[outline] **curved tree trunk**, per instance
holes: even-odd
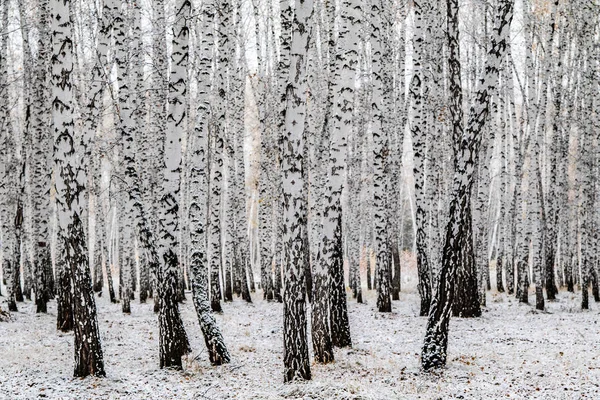
[[[230,362],[230,356],[220,330],[212,313],[209,298],[209,273],[206,252],[206,238],[208,171],[206,157],[208,147],[208,124],[210,105],[210,83],[214,37],[213,27],[215,15],[215,6],[212,0],[207,0],[202,5],[202,39],[200,44],[198,66],[198,107],[194,135],[191,139],[189,164],[190,170],[190,197],[189,218],[190,242],[192,250],[190,257],[190,279],[193,293],[192,297],[197,315],[207,348],[211,364],[218,365]]]

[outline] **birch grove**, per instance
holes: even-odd
[[[246,398],[253,387],[257,398],[350,398],[356,381],[358,397],[406,398],[423,385],[427,396],[454,397],[453,389],[432,387],[426,373],[440,370],[452,383],[463,366],[476,382],[483,374],[511,379],[510,372],[524,366],[502,366],[502,357],[548,368],[527,384],[551,391],[548,398],[557,398],[562,365],[575,365],[584,385],[596,379],[590,355],[599,332],[589,323],[600,302],[600,182],[600,4],[595,0],[493,0],[489,1],[377,0],[1,0],[0,9],[0,344],[7,346],[0,367],[12,368],[10,388],[38,388],[27,380],[47,367],[18,365],[51,350],[63,358],[67,343],[74,356],[73,377],[111,377],[132,358],[144,368],[174,369],[149,396],[176,396],[162,392],[177,378],[187,389],[196,375],[210,376],[193,388],[193,395],[210,397],[208,390]],[[498,398],[514,393],[511,385],[497,382],[493,388],[477,386],[474,397]],[[586,347],[571,360],[571,337],[585,337]],[[514,344],[520,328],[533,332],[522,343]],[[16,348],[45,345],[21,357]],[[142,398],[139,375],[130,394]],[[405,369],[418,380],[410,389]],[[55,324],[58,333],[40,329]],[[272,392],[281,377],[286,385]]]

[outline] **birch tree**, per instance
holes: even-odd
[[[286,87],[285,132],[283,136],[282,154],[284,229],[284,291],[283,295],[284,311],[284,383],[299,379],[311,379],[310,362],[308,352],[306,304],[306,288],[305,269],[303,263],[305,257],[303,230],[306,225],[302,222],[306,217],[306,208],[301,205],[305,200],[303,195],[304,181],[302,176],[304,149],[304,135],[306,112],[306,98],[307,78],[306,67],[310,37],[313,8],[313,0],[297,0],[295,4],[291,29],[291,38],[289,72],[288,82]]]
[[[227,121],[227,99],[228,91],[227,80],[232,46],[229,31],[229,25],[231,21],[231,4],[229,0],[220,0],[217,9],[218,16],[217,23],[217,31],[218,55],[216,75],[216,89],[217,95],[214,119],[213,134],[214,145],[211,160],[211,190],[209,216],[209,233],[211,298],[211,309],[216,312],[222,312],[220,301],[222,295],[219,275],[222,268],[222,245],[221,216],[223,181],[223,160],[224,142],[226,137]]]
[[[186,120],[187,69],[189,50],[189,22],[191,10],[190,0],[181,0],[176,3],[176,18],[173,27],[173,35],[171,60],[172,64],[169,82],[167,124],[164,141],[163,182],[159,225],[160,233],[160,266],[158,279],[159,299],[160,368],[182,368],[181,357],[190,351],[190,347],[180,314],[176,296],[177,292],[179,209],[180,175],[182,154],[181,142]]]
[[[66,263],[73,283],[74,333],[75,366],[74,377],[84,377],[88,375],[105,376],[103,357],[98,327],[96,307],[92,289],[88,260],[87,245],[82,220],[84,207],[86,180],[83,167],[82,156],[86,143],[82,143],[75,130],[74,117],[74,103],[72,73],[73,69],[73,57],[72,26],[70,16],[71,0],[50,0],[50,15],[52,35],[51,81],[52,85],[52,117],[54,136],[54,159],[56,167],[56,199],[58,214],[58,222],[62,233],[60,237],[64,244]]]
[[[14,312],[18,311],[16,300],[16,293],[15,288],[18,265],[15,260],[16,250],[18,247],[15,222],[17,221],[18,204],[18,199],[17,192],[10,189],[17,186],[18,166],[19,163],[15,154],[16,146],[11,129],[7,129],[10,125],[8,113],[2,111],[0,116],[3,130],[2,134],[3,136],[3,174],[2,179],[3,183],[2,192],[3,207],[2,212],[2,225],[3,277],[6,281],[6,293],[8,305],[8,310]]]
[[[358,51],[359,28],[362,15],[361,3],[356,0],[344,0],[341,4],[341,20],[338,41],[339,48],[335,58],[334,91],[336,95],[334,106],[329,154],[327,191],[325,199],[326,204],[323,216],[323,235],[321,253],[321,263],[329,273],[331,281],[330,312],[331,336],[333,345],[337,347],[351,347],[351,340],[344,280],[342,240],[342,219],[341,196],[343,188],[346,159],[347,136],[352,130],[353,99]]]
[[[470,107],[467,128],[463,134],[462,121],[462,90],[460,82],[460,69],[458,17],[458,1],[448,0],[447,36],[450,50],[449,60],[451,83],[452,102],[450,109],[453,125],[453,138],[460,138],[460,145],[455,167],[450,207],[450,215],[446,230],[446,238],[443,252],[441,269],[428,319],[421,360],[423,368],[427,370],[445,365],[448,339],[448,328],[453,298],[454,283],[457,265],[468,228],[464,224],[468,221],[467,216],[473,182],[474,164],[481,142],[482,129],[489,113],[490,97],[496,88],[512,20],[514,0],[499,0],[495,12],[495,25],[492,31],[491,43],[486,60],[483,77],[477,87],[474,104]]]
[[[390,283],[388,276],[391,272],[391,261],[389,257],[390,253],[388,247],[388,214],[387,209],[388,205],[387,198],[388,186],[386,170],[389,151],[387,134],[384,130],[384,113],[389,110],[386,106],[387,96],[384,96],[382,54],[384,50],[382,34],[383,20],[381,2],[374,0],[371,7],[372,68],[373,80],[373,92],[372,111],[373,115],[372,130],[374,149],[374,187],[373,191],[374,195],[375,240],[374,244],[377,264],[377,273],[378,289],[377,305],[380,312],[391,312]]]
[[[412,78],[410,82],[409,93],[411,104],[411,114],[410,129],[413,142],[415,186],[416,220],[416,244],[418,277],[419,281],[418,288],[421,299],[420,315],[424,316],[429,313],[431,298],[431,288],[430,269],[427,255],[425,225],[427,218],[425,192],[425,169],[424,169],[426,129],[423,111],[422,89],[423,74],[422,70],[424,46],[425,14],[430,6],[428,0],[417,0],[413,2],[414,11],[413,48],[414,53]]]
[[[214,41],[215,4],[212,0],[208,0],[203,3],[201,11],[201,27],[202,37],[199,51],[198,72],[198,98],[199,102],[194,133],[191,144],[190,173],[190,188],[191,194],[189,214],[191,247],[192,251],[190,259],[191,282],[193,293],[193,300],[199,322],[209,354],[210,361],[214,366],[230,362],[230,356],[211,310],[209,299],[209,280],[208,265],[206,253],[206,224],[207,220],[208,170],[206,159],[206,154],[208,150],[208,139],[210,103],[210,82]]]
[[[34,100],[32,110],[32,132],[34,147],[32,154],[32,181],[33,229],[34,243],[35,243],[33,272],[35,279],[34,285],[36,304],[36,312],[47,312],[47,303],[51,296],[48,279],[48,270],[51,270],[50,241],[49,223],[50,217],[50,176],[49,172],[51,164],[47,150],[50,146],[49,125],[50,120],[49,97],[47,71],[50,58],[49,11],[49,0],[40,0],[38,4],[38,29],[37,60],[35,68]]]

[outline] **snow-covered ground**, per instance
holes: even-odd
[[[233,357],[232,364],[218,367],[209,365],[191,301],[180,306],[193,350],[183,372],[160,370],[158,366],[158,325],[150,303],[142,305],[132,301],[132,315],[122,315],[119,304],[110,304],[105,296],[97,300],[107,378],[72,379],[72,334],[61,334],[55,330],[56,306],[52,301],[48,314],[36,314],[32,302],[21,303],[11,322],[0,322],[0,399],[60,398],[65,399],[304,399],[494,399],[507,398],[530,399],[600,399],[600,305],[592,303],[592,311],[580,312],[580,296],[561,291],[559,302],[547,303],[547,312],[539,313],[503,294],[488,293],[488,306],[480,319],[452,319],[447,368],[434,374],[422,373],[419,368],[419,358],[426,319],[418,316],[418,295],[409,287],[393,305],[393,314],[381,314],[376,311],[374,292],[366,295],[368,305],[349,300],[349,308],[353,348],[336,350],[336,362],[328,365],[312,365],[313,380],[307,383],[282,384],[282,305],[263,301],[260,293],[253,294],[254,304],[249,305],[238,299],[224,305],[224,313],[217,317]]]

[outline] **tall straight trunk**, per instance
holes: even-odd
[[[312,172],[314,176],[311,183],[311,189],[314,196],[313,205],[311,212],[311,216],[316,219],[311,232],[314,238],[314,253],[312,259],[312,280],[313,284],[311,322],[311,336],[315,362],[320,363],[328,363],[334,360],[333,346],[329,316],[331,300],[330,277],[330,270],[328,265],[322,260],[324,224],[324,212],[326,201],[325,196],[326,190],[322,190],[322,186],[326,186],[325,173],[320,170],[320,164],[324,161],[326,149],[325,138],[332,135],[332,112],[334,100],[335,81],[333,77],[335,69],[335,55],[337,48],[335,36],[335,21],[336,11],[335,2],[327,2],[324,12],[328,23],[326,36],[328,40],[327,48],[328,56],[328,79],[326,107],[321,137],[314,138],[317,145],[315,153],[315,165]]]
[[[271,142],[268,137],[267,126],[267,94],[270,84],[270,80],[267,76],[268,63],[264,54],[269,52],[263,48],[267,34],[261,35],[260,29],[262,14],[259,0],[252,0],[252,4],[255,23],[255,31],[257,50],[257,79],[252,81],[252,86],[257,105],[260,135],[261,140],[260,147],[260,178],[258,184],[258,228],[257,253],[260,263],[260,286],[263,291],[263,299],[272,301],[272,287],[271,268],[269,262],[271,256],[270,249],[272,206],[271,189],[269,179],[270,158]]]
[[[415,16],[413,32],[413,73],[410,84],[409,93],[411,104],[411,112],[410,130],[413,144],[415,191],[416,212],[415,216],[416,224],[416,244],[418,279],[418,290],[421,298],[420,311],[420,316],[428,315],[431,302],[431,291],[430,266],[428,260],[425,226],[427,219],[427,211],[425,195],[425,162],[426,140],[426,125],[422,95],[423,69],[422,71],[425,31],[424,20],[429,8],[429,0],[415,0],[413,4]]]
[[[94,176],[93,181],[95,216],[95,240],[93,260],[94,273],[93,280],[93,290],[100,297],[102,296],[104,281],[103,268],[105,260],[105,242],[104,231],[106,230],[105,221],[105,211],[102,203],[103,199],[101,195],[101,180],[102,160],[97,153],[92,156],[94,164]]]
[[[346,161],[347,136],[352,130],[352,121],[354,97],[354,88],[358,55],[359,28],[361,23],[362,11],[361,2],[357,0],[342,0],[341,5],[341,19],[338,40],[338,52],[335,58],[336,67],[334,75],[334,88],[335,98],[329,154],[327,191],[325,195],[326,203],[323,218],[323,235],[321,255],[321,262],[329,273],[331,290],[330,303],[330,320],[332,344],[337,347],[351,347],[351,340],[344,277],[344,267],[342,237],[342,216],[341,197],[343,189]]]
[[[115,59],[117,70],[119,117],[118,124],[120,151],[122,159],[120,168],[123,172],[124,178],[121,184],[121,189],[117,197],[119,206],[119,225],[122,231],[119,238],[119,264],[122,312],[130,313],[130,300],[132,288],[131,281],[131,271],[134,261],[133,231],[134,203],[135,199],[128,195],[132,190],[132,186],[139,183],[129,179],[132,175],[132,170],[136,169],[135,162],[133,109],[131,105],[132,91],[130,87],[130,53],[129,49],[130,41],[126,28],[129,21],[126,12],[128,5],[127,0],[120,3],[120,10],[115,10],[114,21]]]
[[[188,26],[191,10],[190,0],[178,0],[176,4],[176,13],[173,28],[172,51],[171,57],[172,65],[169,81],[167,127],[165,134],[162,195],[159,225],[160,235],[160,264],[158,280],[159,302],[160,367],[181,369],[182,365],[182,356],[191,350],[179,311],[177,300],[177,273],[179,266],[178,260],[179,212],[180,173],[182,156],[181,141],[186,121],[186,109],[187,71],[189,44],[189,30]],[[160,10],[164,11],[162,0],[158,0]]]
[[[557,199],[559,235],[560,241],[558,244],[560,250],[558,256],[560,260],[559,265],[563,271],[564,275],[564,283],[569,291],[573,291],[569,255],[570,249],[568,243],[570,230],[568,228],[571,221],[568,214],[569,209],[568,202],[568,198],[569,186],[567,177],[569,160],[568,153],[570,129],[565,129],[563,123],[563,113],[572,107],[572,103],[566,102],[566,95],[571,93],[562,90],[562,82],[555,77],[560,76],[568,70],[568,65],[562,64],[562,57],[567,50],[565,48],[568,41],[568,35],[561,35],[562,37],[559,43],[559,57],[560,61],[554,71],[554,78],[552,88],[552,96],[556,115],[553,121],[553,131],[557,145],[556,147],[557,169]]]
[[[554,57],[553,46],[557,28],[557,23],[556,19],[560,0],[553,0],[551,7],[548,42],[545,46],[545,54],[544,61],[545,71],[543,79],[542,94],[542,116],[539,121],[542,127],[546,125],[546,118],[544,118],[547,112],[548,100],[551,96],[555,97],[554,110],[555,114],[552,123],[552,141],[549,147],[550,154],[549,183],[549,192],[545,202],[546,214],[546,230],[544,244],[544,266],[545,278],[544,283],[548,300],[555,300],[558,293],[555,281],[555,267],[558,238],[559,220],[558,199],[558,171],[557,167],[559,142],[557,125],[558,115],[560,112],[560,101],[557,97],[557,93],[553,93],[553,87],[551,83],[553,61]],[[558,58],[561,59],[562,55],[559,50]]]
[[[233,301],[236,273],[237,243],[236,237],[237,228],[234,214],[235,210],[234,205],[238,200],[234,197],[237,193],[237,187],[235,167],[235,130],[231,125],[227,133],[225,148],[225,152],[227,156],[226,183],[226,189],[224,195],[224,217],[223,224],[225,229],[223,233],[224,239],[223,255],[224,271],[223,282],[224,280],[224,301],[229,302]],[[230,116],[230,124],[233,125],[234,116]]]
[[[16,202],[14,210],[14,220],[15,239],[11,250],[13,254],[13,267],[11,273],[11,290],[13,295],[13,299],[19,302],[23,302],[23,294],[21,286],[21,267],[23,236],[24,209],[25,193],[25,172],[27,165],[25,150],[25,146],[21,145],[21,148],[16,158],[16,172],[18,175],[16,189],[17,189],[16,198]],[[12,311],[17,311],[17,304],[11,304],[15,307]],[[27,140],[23,136],[22,141]]]
[[[24,117],[21,140],[21,147],[22,169],[18,189],[20,194],[19,196],[23,210],[21,225],[21,239],[18,240],[20,249],[23,251],[23,280],[24,286],[21,292],[20,278],[16,281],[20,284],[15,285],[17,301],[23,301],[23,291],[28,301],[31,297],[30,256],[31,234],[31,206],[30,202],[31,194],[31,152],[32,148],[31,137],[31,112],[33,105],[32,87],[33,83],[33,60],[29,37],[30,32],[29,27],[31,23],[28,19],[23,3],[19,2],[18,7],[21,35],[23,42],[23,113]]]
[[[19,162],[16,152],[16,146],[12,131],[8,113],[6,112],[7,108],[3,108],[0,112],[0,122],[3,129],[2,134],[3,169],[2,184],[2,235],[3,247],[2,251],[3,255],[3,278],[6,282],[6,293],[8,305],[8,310],[14,312],[18,311],[16,300],[16,293],[15,288],[18,265],[16,261],[17,250],[19,247],[17,229],[16,225],[18,210],[18,192],[10,189],[18,186]]]
[[[155,187],[150,193],[146,192],[146,198],[152,198],[152,212],[150,216],[151,228],[159,234],[160,230],[159,222],[162,205],[162,191],[165,144],[164,138],[166,127],[166,112],[167,96],[169,88],[167,73],[168,69],[166,35],[165,0],[153,0],[152,4],[153,22],[153,64],[154,70],[152,86],[156,89],[152,93],[152,102],[150,110],[151,117],[152,133],[150,141],[154,147],[152,158],[155,176],[153,182]],[[154,298],[154,312],[158,313],[160,308],[159,284],[160,262],[158,255],[154,261],[151,257],[149,267],[157,294]]]
[[[306,65],[310,36],[310,27],[313,11],[313,0],[296,0],[291,31],[291,45],[288,82],[286,88],[285,133],[283,137],[282,151],[284,235],[283,243],[285,280],[283,297],[284,305],[284,383],[299,379],[311,379],[310,364],[308,351],[307,330],[305,272],[303,262],[305,258],[303,231],[306,207],[302,207],[304,186],[304,181],[302,176],[304,149],[304,133],[306,113],[306,100],[307,82]]]
[[[32,152],[32,183],[33,187],[32,194],[33,215],[34,259],[33,272],[35,279],[34,285],[36,306],[36,312],[47,312],[47,302],[51,296],[48,279],[48,270],[51,266],[49,222],[51,213],[49,192],[51,184],[51,165],[48,153],[50,145],[50,140],[48,123],[49,119],[49,94],[47,86],[47,75],[49,62],[50,46],[48,0],[40,0],[38,4],[38,51],[35,76],[36,82],[33,87],[34,93],[34,100],[32,110],[32,129],[34,148]]]
[[[12,232],[10,228],[9,215],[10,209],[9,188],[12,187],[10,178],[14,176],[9,169],[9,156],[13,153],[10,149],[10,144],[12,144],[12,136],[8,135],[9,127],[8,84],[8,35],[1,35],[0,38],[0,130],[0,157],[4,161],[0,166],[0,225],[2,229],[2,235],[3,247],[8,248],[9,237]],[[2,5],[2,13],[1,26],[3,30],[7,30],[9,18],[8,19],[9,2],[5,1]],[[3,267],[3,280],[6,280],[6,268],[10,269],[10,260],[8,257],[10,253],[6,251],[2,251],[3,258],[0,261]],[[3,295],[0,288],[0,295]],[[0,286],[4,281],[0,281]]]
[[[222,201],[223,159],[224,141],[226,136],[227,122],[227,95],[228,91],[227,82],[232,45],[229,35],[229,25],[231,21],[231,5],[229,0],[219,0],[217,8],[218,17],[217,28],[218,55],[216,75],[216,87],[217,95],[214,120],[214,146],[211,169],[212,177],[209,216],[210,220],[209,230],[211,300],[212,311],[222,312],[220,301],[222,293],[221,291],[219,273],[222,269],[223,256],[222,251],[221,209]]]
[[[398,34],[394,24],[390,26],[389,38],[395,38],[390,61],[391,77],[396,83],[393,94],[395,109],[394,118],[388,123],[395,127],[391,129],[392,135],[391,139],[392,147],[392,171],[390,194],[393,204],[392,211],[394,216],[389,219],[392,226],[392,257],[394,265],[394,277],[392,295],[392,300],[399,300],[402,287],[402,273],[401,256],[403,251],[404,223],[407,220],[404,209],[405,186],[403,182],[403,152],[405,137],[405,130],[408,118],[408,103],[406,93],[406,81],[402,78],[406,69],[406,16],[410,7],[405,5],[397,10],[401,17],[402,23]],[[399,224],[392,222],[399,218]]]
[[[387,207],[389,206],[387,197],[388,187],[388,177],[386,173],[389,149],[387,132],[384,130],[386,113],[390,111],[388,104],[389,99],[384,91],[382,53],[385,49],[383,45],[383,15],[382,2],[374,0],[371,9],[371,39],[373,86],[373,97],[371,106],[372,112],[372,124],[374,167],[373,188],[374,200],[374,217],[375,227],[374,246],[376,257],[378,275],[377,276],[377,306],[380,312],[391,312],[390,281],[387,275],[391,273],[391,264],[389,248],[388,213]]]
[[[71,0],[51,0],[50,5],[51,26],[53,42],[52,55],[52,116],[54,136],[54,157],[56,168],[56,199],[58,214],[58,223],[65,249],[65,261],[71,276],[72,283],[74,320],[74,342],[75,358],[74,377],[84,377],[90,375],[105,376],[103,357],[98,327],[96,307],[92,289],[88,260],[87,244],[82,221],[83,205],[85,197],[86,178],[81,158],[87,144],[82,138],[76,136],[74,120],[74,102],[72,77],[73,65],[73,47],[70,14]]]
[[[235,48],[235,68],[231,76],[231,89],[232,94],[231,115],[230,152],[230,174],[229,178],[232,186],[230,192],[231,222],[233,229],[232,236],[234,253],[232,257],[233,293],[239,296],[244,292],[244,300],[251,302],[246,273],[246,264],[249,259],[249,252],[248,221],[246,210],[247,199],[244,156],[245,122],[244,124],[246,71],[244,60],[244,26],[241,16],[241,5],[238,1],[234,6],[234,14],[235,20],[232,24],[231,34],[237,36],[239,44]]]
[[[234,264],[236,288],[246,302],[252,303],[247,273],[251,263],[250,254],[250,244],[247,208],[246,172],[244,155],[245,141],[245,107],[247,67],[245,61],[245,50],[243,39],[237,46],[237,55],[235,77],[232,89],[234,93],[232,101],[232,111],[235,157],[233,161],[235,165],[234,177],[235,189],[235,195],[234,214],[236,231],[235,232],[236,238]],[[242,5],[239,1],[235,8],[237,34],[239,38],[245,38],[244,23],[242,16]]]
[[[476,89],[475,102],[470,108],[467,128],[463,133],[462,122],[462,105],[461,72],[459,48],[458,0],[447,0],[447,35],[449,46],[449,61],[451,104],[450,109],[453,127],[453,138],[460,138],[454,175],[450,207],[450,215],[447,227],[440,274],[428,319],[421,360],[423,369],[428,370],[445,365],[447,356],[448,329],[454,294],[454,287],[458,265],[457,261],[461,259],[461,248],[468,233],[466,223],[470,222],[468,216],[475,166],[474,161],[479,150],[482,138],[482,130],[489,114],[490,98],[495,91],[499,78],[499,71],[506,48],[513,12],[514,0],[499,0],[495,15],[495,26],[492,32],[491,44],[487,56],[483,76]]]
[[[111,212],[110,213],[111,208],[107,207],[108,210],[104,216],[104,220],[107,222],[102,233],[106,249],[105,252],[105,265],[107,284],[108,284],[109,296],[111,303],[116,303],[117,301],[115,292],[114,287],[114,283],[112,275],[112,266],[113,264],[111,254],[112,241],[111,240],[112,236],[108,232],[108,230]],[[110,192],[108,198],[110,202]]]
[[[275,164],[270,167],[274,169],[274,187],[273,191],[275,195],[272,237],[274,251],[272,255],[274,266],[273,297],[278,302],[283,302],[282,293],[282,240],[284,227],[282,218],[283,210],[282,206],[283,200],[281,196],[283,192],[282,183],[281,158],[279,145],[285,133],[285,126],[286,104],[285,99],[290,59],[291,33],[293,11],[289,0],[280,0],[280,25],[281,29],[279,37],[279,60],[276,65],[275,88],[277,102],[274,105],[277,111],[273,126],[277,127],[275,131],[276,135],[273,139],[277,145],[274,152]],[[270,21],[273,40],[275,40],[274,23]]]
[[[325,265],[319,261],[322,243],[323,212],[325,205],[327,144],[331,135],[331,125],[330,121],[333,104],[333,90],[334,82],[332,78],[335,64],[336,39],[334,23],[336,14],[335,2],[319,2],[320,7],[315,9],[315,15],[324,14],[324,18],[316,18],[314,30],[320,33],[322,54],[315,55],[316,61],[321,63],[314,73],[321,72],[322,80],[326,80],[326,84],[323,90],[324,103],[322,113],[322,120],[315,121],[314,134],[307,136],[308,150],[310,162],[309,176],[307,188],[309,192],[309,208],[308,231],[312,287],[311,302],[311,338],[316,362],[323,363],[333,362],[333,351],[331,339],[331,332],[328,318],[329,300],[329,276]],[[307,117],[310,122],[316,114],[311,107]],[[307,106],[312,107],[314,103],[310,100]]]
[[[135,154],[134,158],[136,162],[140,157],[139,145],[143,137],[147,136],[145,121],[146,117],[146,107],[144,87],[143,65],[144,53],[142,36],[141,15],[141,6],[139,2],[134,2],[130,4],[131,12],[131,21],[132,25],[131,38],[130,72],[133,95],[130,95],[130,107],[132,110],[132,133],[137,145],[133,147]],[[140,303],[145,303],[147,298],[150,294],[150,266],[144,253],[148,252],[148,248],[144,247],[143,239],[139,237],[139,232],[134,229],[133,234],[138,236],[136,241],[141,256],[139,264],[139,297]],[[138,162],[133,164],[137,171],[136,178],[137,185],[142,187],[146,184],[144,180],[148,173],[146,170],[148,164],[142,162]],[[140,188],[139,200],[144,206],[144,215],[148,219],[149,211],[149,202],[144,200],[143,189]],[[136,268],[131,268],[132,282],[132,290],[136,291]],[[132,260],[132,267],[136,265],[135,257]]]
[[[507,118],[507,107],[505,97],[505,93],[501,93],[500,114],[501,122],[500,124],[501,136],[499,144],[500,148],[500,189],[498,234],[498,248],[496,254],[496,288],[499,293],[504,292],[503,273],[503,268],[508,268],[510,261],[507,255],[511,253],[507,249],[508,237],[507,239],[508,231],[507,205],[508,199],[509,181],[507,161],[507,155],[508,143],[506,116]],[[505,74],[500,75],[503,79]],[[506,276],[508,280],[508,274]]]
[[[137,117],[136,125],[140,125],[137,139],[137,157],[140,185],[140,194],[141,200],[145,207],[149,227],[154,233],[155,225],[156,206],[157,201],[152,193],[159,187],[156,183],[158,179],[157,156],[156,136],[159,130],[157,124],[164,114],[154,108],[165,104],[160,101],[163,92],[150,90],[147,94],[140,92],[138,108],[136,113]],[[154,297],[155,305],[157,297],[153,295],[156,282],[156,265],[152,261],[147,250],[141,252],[139,261],[140,267],[140,302],[145,302],[148,297]],[[132,48],[132,62],[135,76],[144,71],[142,61],[146,50],[142,39],[138,48]],[[162,37],[155,29],[153,37],[153,53],[158,50]],[[134,39],[138,28],[138,6],[134,10]],[[136,86],[143,86],[143,82],[136,77]],[[156,83],[158,79],[152,74],[152,83]],[[153,61],[157,63],[162,62],[156,56]],[[139,87],[136,92],[144,91],[144,87]],[[139,241],[143,248],[143,240],[138,236]],[[159,82],[159,88],[164,87]],[[150,118],[146,115],[151,112]],[[139,26],[141,30],[141,20]],[[140,61],[136,62],[137,57]]]
[[[507,215],[510,220],[507,224],[510,234],[510,255],[506,269],[507,292],[509,295],[516,294],[520,287],[518,271],[520,263],[518,261],[521,248],[521,239],[518,234],[523,233],[518,229],[522,219],[523,213],[523,198],[524,194],[522,189],[525,171],[525,155],[529,145],[529,136],[523,139],[523,134],[522,119],[517,122],[516,107],[514,99],[514,83],[512,71],[508,71],[505,75],[507,84],[509,113],[512,129],[512,136],[514,159],[514,178],[512,193],[510,196],[511,201],[510,209]],[[508,57],[511,61],[510,64],[512,64],[511,44],[508,44],[507,51]],[[515,282],[517,285],[515,289]]]
[[[430,279],[434,283],[439,273],[442,248],[443,227],[447,216],[440,215],[446,212],[446,205],[441,202],[447,195],[443,190],[446,185],[443,174],[444,164],[448,166],[452,163],[444,160],[443,152],[450,142],[449,135],[444,134],[448,126],[445,121],[449,119],[446,110],[447,101],[444,92],[444,60],[439,55],[444,53],[444,31],[443,27],[445,6],[444,1],[438,6],[434,6],[433,2],[422,3],[425,11],[423,15],[425,30],[422,53],[422,87],[421,100],[422,104],[421,121],[424,137],[419,138],[419,152],[424,163],[420,172],[424,174],[422,182],[424,191],[420,202],[422,208],[425,212],[425,248]],[[451,160],[456,158],[452,155]]]
[[[534,221],[533,225],[535,230],[532,236],[533,260],[533,275],[535,284],[536,298],[536,310],[544,310],[545,304],[543,294],[543,276],[544,246],[546,227],[546,217],[544,207],[542,180],[539,162],[539,138],[536,138],[535,150],[533,156],[533,172],[532,177],[534,181],[532,187],[534,191],[532,195],[532,210]]]
[[[271,261],[272,261],[270,249],[273,211],[272,213],[273,201],[271,191],[270,178],[267,173],[269,161],[268,156],[270,144],[267,135],[264,131],[261,134],[261,167],[259,187],[260,198],[259,203],[259,241],[261,284],[263,291],[263,299],[268,300],[273,300],[273,293],[272,291],[273,285]]]
[[[360,269],[361,265],[361,233],[363,228],[362,219],[362,187],[361,182],[363,178],[363,172],[362,168],[363,154],[362,147],[364,136],[357,133],[359,128],[357,128],[349,138],[348,165],[347,169],[348,203],[348,218],[346,236],[346,243],[348,255],[350,286],[353,297],[357,299],[357,302],[362,303],[361,273]],[[361,92],[365,92],[363,83],[356,97],[361,100],[365,97]],[[355,118],[357,118],[359,111],[355,110]]]
[[[597,162],[597,146],[594,142],[594,137],[596,133],[591,130],[592,119],[585,115],[579,138],[581,142],[580,149],[581,158],[578,163],[578,178],[580,182],[580,224],[581,234],[580,238],[581,298],[581,309],[585,310],[589,309],[589,287],[593,282],[596,259],[596,252],[594,248],[597,243],[597,236],[595,224],[596,217],[595,200],[597,193],[597,179],[595,175]],[[591,89],[592,83],[587,81],[588,77],[584,77],[585,86],[582,91],[587,98],[582,101],[581,105],[582,109],[589,110],[594,108]],[[591,36],[589,21],[584,22],[584,32]]]
[[[26,157],[23,153],[25,149],[22,147],[19,161],[17,165],[19,178],[18,179],[16,204],[14,218],[15,239],[13,245],[15,246],[11,250],[14,255],[14,261],[13,268],[11,272],[12,276],[12,290],[14,298],[17,302],[24,302],[21,284],[21,274],[22,252],[23,235],[24,213],[25,181],[26,161]],[[15,303],[13,311],[17,311]]]

